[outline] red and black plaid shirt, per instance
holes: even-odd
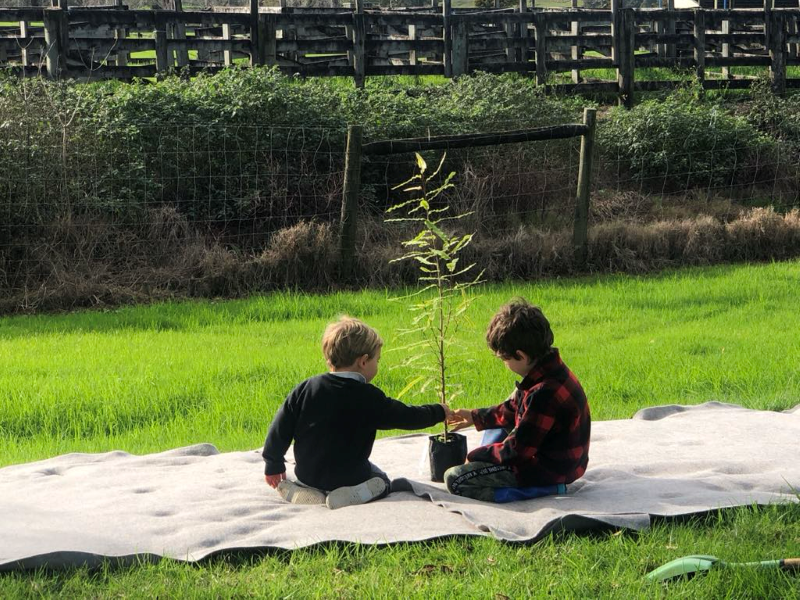
[[[469,453],[468,460],[472,462],[487,462],[512,467],[520,486],[547,485],[572,482],[584,475],[588,462],[591,418],[586,396],[578,380],[562,361],[556,348],[549,353],[539,360],[506,402],[491,408],[473,410],[472,415],[477,430],[503,428],[511,431],[503,442],[479,447]]]

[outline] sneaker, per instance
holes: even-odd
[[[312,488],[302,486],[289,480],[284,480],[279,483],[277,490],[280,496],[286,501],[293,504],[305,505],[326,504],[326,496],[322,491]]]
[[[367,503],[381,496],[385,492],[387,487],[385,481],[378,477],[374,477],[358,485],[338,488],[329,493],[326,500],[326,504],[329,509],[333,510],[348,506],[352,506]]]

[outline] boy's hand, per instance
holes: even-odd
[[[447,404],[443,403],[439,403],[442,408],[443,408],[445,415],[445,422],[449,422],[450,419],[454,418],[454,414],[455,414],[452,410]]]
[[[269,486],[276,489],[280,482],[286,479],[286,474],[284,471],[283,473],[271,475],[265,475],[266,482]]]
[[[447,419],[447,423],[451,430],[452,431],[457,431],[473,425],[474,423],[471,409],[458,409],[451,412]]]

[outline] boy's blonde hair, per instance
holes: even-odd
[[[335,368],[340,368],[352,365],[360,356],[367,355],[372,359],[382,346],[383,342],[376,330],[357,319],[351,317],[341,316],[338,321],[331,323],[327,326],[322,339],[322,349],[326,361]]]

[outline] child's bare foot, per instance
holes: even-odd
[[[288,480],[284,480],[279,483],[276,489],[281,497],[288,502],[294,504],[305,505],[326,504],[326,496],[323,492],[313,488],[304,487],[294,482]]]

